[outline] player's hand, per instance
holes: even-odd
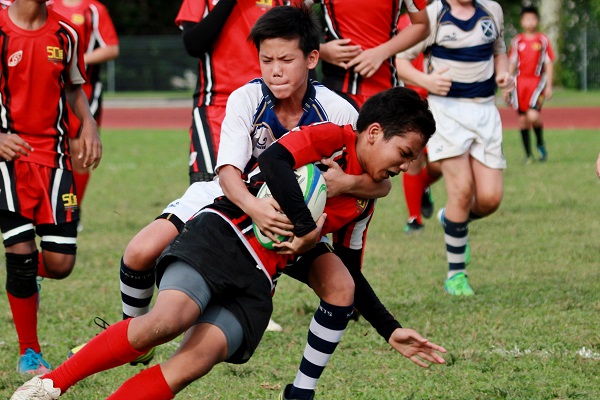
[[[424,85],[425,89],[427,89],[429,93],[442,96],[446,96],[451,88],[452,83],[452,79],[448,76],[444,75],[445,72],[449,71],[450,67],[445,67],[438,70],[433,71],[431,74],[425,75],[425,81]]]
[[[293,236],[290,240],[283,242],[274,244],[273,247],[277,252],[279,254],[302,254],[315,247],[321,237],[321,231],[327,216],[324,212],[316,222],[317,227],[312,231],[306,235],[299,237]]]
[[[368,78],[374,75],[380,67],[383,62],[387,58],[382,46],[377,47],[365,50],[346,64],[348,68],[354,67],[354,71],[364,77]]]
[[[293,236],[292,231],[294,227],[292,223],[283,212],[276,200],[272,197],[265,197],[263,198],[255,198],[255,200],[248,208],[248,214],[254,223],[265,236],[277,243],[279,242],[277,235],[285,236],[289,237]]]
[[[82,121],[82,129],[80,137],[80,142],[81,146],[80,153],[76,156],[80,159],[83,159],[82,167],[86,168],[90,167],[95,170],[99,164],[102,157],[102,146],[96,123],[93,119],[90,120]]]
[[[321,163],[329,168],[325,171],[322,174],[326,182],[327,192],[327,197],[330,198],[336,196],[340,194],[347,193],[348,189],[348,184],[353,183],[348,181],[348,176],[341,168],[337,163],[330,158],[322,158]]]
[[[505,90],[503,90],[502,93],[503,100],[507,106],[512,104],[511,91]]]
[[[511,91],[514,87],[514,78],[507,72],[503,72],[505,73],[501,73],[497,74],[495,79],[497,84],[499,88]]]
[[[437,353],[446,353],[446,349],[425,339],[418,333],[412,329],[398,328],[392,334],[388,342],[394,349],[404,356],[408,358],[417,365],[426,368],[430,366],[426,363],[444,364],[446,360]]]
[[[350,45],[351,39],[337,39],[321,44],[320,54],[323,60],[331,64],[347,69],[348,67],[347,63],[358,55],[361,54],[362,50],[361,46],[357,45]]]
[[[34,150],[26,141],[16,134],[10,134],[0,133],[0,161],[13,161],[23,156],[28,156],[30,151],[31,152]]]

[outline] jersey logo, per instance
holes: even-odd
[[[71,193],[66,193],[62,195],[62,197],[63,203],[66,211],[70,210],[74,210],[77,209],[78,203],[77,197],[75,194]]]
[[[24,51],[20,50],[14,53],[9,57],[8,64],[9,67],[13,67],[15,66],[21,61],[23,52]]]
[[[52,62],[62,62],[64,57],[64,52],[61,48],[52,46],[47,46],[47,48],[48,60]]]
[[[74,24],[79,25],[83,25],[85,21],[85,19],[83,15],[81,14],[73,14],[71,18],[71,20]]]
[[[492,20],[488,18],[481,20],[481,26],[482,32],[485,38],[489,41],[494,41],[497,36],[496,35],[496,31],[495,26]]]
[[[357,207],[357,213],[362,213],[365,209],[367,205],[368,200],[364,199],[357,199],[356,205]]]
[[[256,6],[261,7],[272,7],[272,0],[256,0]]]

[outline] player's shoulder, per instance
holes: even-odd
[[[48,15],[48,19],[50,23],[55,23],[63,25],[68,25],[68,27],[73,28],[78,33],[78,29],[76,25],[69,19],[53,9],[49,8],[47,9]]]
[[[233,91],[228,98],[227,103],[229,105],[252,107],[257,107],[263,98],[263,81],[261,78],[257,78],[250,81],[238,88]]]
[[[495,15],[493,16],[502,16],[503,14],[502,6],[497,2],[493,0],[477,0],[477,3],[484,8],[487,9]]]
[[[311,83],[315,89],[315,100],[327,111],[330,116],[333,114],[339,114],[343,113],[349,115],[358,115],[357,111],[349,102],[333,91],[329,89],[320,83],[313,81]]]
[[[104,12],[108,13],[108,9],[104,4],[97,0],[88,0],[88,6],[96,8],[99,12]]]

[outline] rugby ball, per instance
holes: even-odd
[[[294,171],[298,185],[299,185],[304,196],[304,201],[310,211],[312,216],[315,221],[320,217],[324,210],[327,197],[327,193],[325,180],[320,170],[312,163],[302,166]],[[273,249],[274,242],[267,236],[262,233],[257,226],[253,223],[253,230],[257,239],[261,245],[268,249]],[[261,186],[256,198],[262,198],[273,197],[266,183]],[[287,236],[278,236],[279,241],[283,241],[290,239]]]

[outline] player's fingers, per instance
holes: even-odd
[[[429,365],[424,362],[421,360],[416,356],[413,356],[409,358],[412,362],[424,368],[429,368]]]

